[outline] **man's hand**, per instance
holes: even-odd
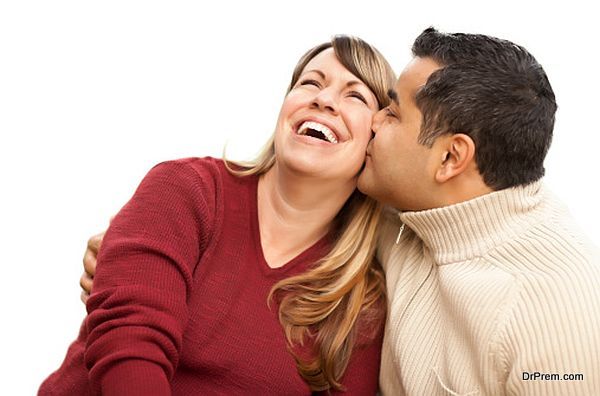
[[[81,296],[81,301],[85,304],[90,295],[93,284],[93,280],[96,270],[96,265],[97,257],[105,232],[103,232],[91,237],[88,241],[86,250],[83,259],[84,272],[80,279],[80,285],[82,289]]]

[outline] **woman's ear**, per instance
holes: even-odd
[[[473,140],[466,134],[459,133],[450,135],[445,138],[439,140],[442,145],[440,160],[438,168],[435,174],[435,180],[439,183],[444,183],[452,178],[461,174],[473,163],[475,154],[475,145]]]

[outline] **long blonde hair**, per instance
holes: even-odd
[[[373,340],[377,338],[385,320],[386,300],[384,274],[374,256],[377,226],[381,210],[380,205],[356,189],[338,214],[333,224],[334,242],[331,251],[308,271],[285,279],[274,285],[269,296],[269,302],[274,296],[279,304],[279,320],[284,330],[290,351],[295,358],[298,371],[314,392],[329,389],[342,390],[340,379],[345,371],[355,344],[359,325],[363,336],[364,330],[373,329],[377,330],[368,336]],[[332,48],[340,62],[353,74],[366,84],[376,96],[380,108],[389,104],[388,91],[396,81],[393,71],[383,56],[373,47],[359,38],[341,35],[333,37],[331,41],[312,48],[300,60],[294,70],[288,92],[293,88],[307,63],[325,49]],[[276,161],[273,135],[253,162],[225,162],[230,172],[238,176],[259,175],[268,171]],[[314,358],[307,360],[296,354],[293,347],[306,341],[308,337],[312,338]]]

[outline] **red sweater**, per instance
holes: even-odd
[[[276,307],[267,308],[267,294],[277,281],[302,272],[326,253],[329,245],[326,237],[280,268],[269,268],[262,253],[257,212],[257,177],[236,177],[229,174],[220,160],[194,158],[163,163],[153,168],[144,179],[131,199],[115,218],[105,236],[99,257],[93,292],[87,303],[88,313],[77,340],[70,346],[62,366],[41,385],[39,395],[83,395],[100,393],[104,395],[207,395],[264,394],[307,395],[311,392],[297,372],[294,360],[288,351]],[[343,380],[349,394],[376,394],[381,343],[380,337],[354,352]]]

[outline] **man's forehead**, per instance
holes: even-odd
[[[428,79],[431,74],[443,67],[432,59],[433,58],[414,57],[406,66],[399,76],[394,89],[397,98],[408,99],[404,97],[407,96],[414,100],[416,92],[426,84]]]
[[[435,70],[442,68],[442,65],[437,62],[431,57],[424,57],[414,56],[408,63],[404,68],[403,73],[410,70],[415,71],[420,74],[427,75],[431,74]]]

